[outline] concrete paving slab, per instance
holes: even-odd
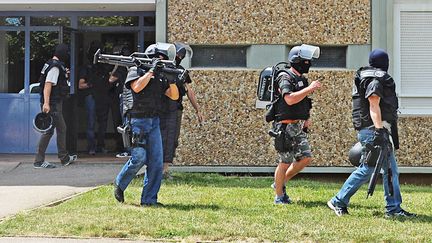
[[[13,215],[21,211],[39,207],[71,196],[78,193],[84,192],[100,185],[111,183],[123,165],[123,163],[77,163],[64,167],[57,163],[58,168],[52,169],[34,169],[32,163],[21,163],[13,169],[9,169],[14,166],[9,162],[0,162],[2,168],[9,168],[8,171],[0,174],[0,219]],[[4,165],[8,163],[12,165]]]

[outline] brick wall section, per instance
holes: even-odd
[[[313,1],[263,0],[249,0],[245,1],[233,0],[168,0],[168,42],[181,41],[192,44],[285,44],[306,43],[324,45],[366,44],[370,43],[370,0]]]
[[[256,87],[259,71],[239,70],[193,70],[191,74],[193,81],[192,86],[197,95],[198,100],[207,119],[206,123],[200,127],[189,101],[185,99],[185,108],[179,147],[175,164],[182,165],[234,165],[267,166],[275,165],[277,158],[276,153],[273,148],[271,138],[267,135],[267,131],[270,126],[263,119],[264,110],[255,108],[255,99]],[[354,71],[311,71],[310,80],[321,79],[323,84],[321,91],[313,94],[314,106],[312,111],[313,127],[310,133],[310,140],[315,158],[312,166],[349,166],[347,159],[348,150],[356,141],[356,133],[352,127],[351,120],[351,84]],[[398,153],[399,164],[421,166],[432,165],[432,161],[427,158],[432,158],[432,152],[428,145],[432,139],[430,128],[432,124],[432,118],[402,118],[400,123],[401,149]]]

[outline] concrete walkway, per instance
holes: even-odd
[[[0,155],[0,220],[6,217],[11,216],[21,211],[31,209],[50,204],[89,190],[100,185],[111,183],[123,165],[126,159],[109,160],[91,161],[80,162],[80,159],[75,163],[65,167],[61,166],[60,163],[54,163],[59,167],[54,169],[34,169],[31,160],[32,156],[26,156],[11,158]],[[47,161],[59,161],[54,157],[50,157]]]

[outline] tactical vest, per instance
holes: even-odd
[[[51,59],[45,63],[41,71],[41,76],[39,77],[40,97],[40,101],[42,105],[44,102],[44,89],[46,78],[48,73],[53,67],[57,67],[59,70],[59,74],[57,84],[52,86],[49,103],[52,105],[64,99],[69,93],[69,86],[67,82],[66,69],[64,63],[55,59]]]
[[[367,87],[372,81],[377,80],[383,87],[383,97],[381,97],[380,102],[381,116],[383,121],[387,121],[391,123],[397,121],[398,100],[395,89],[395,84],[393,79],[387,72],[371,67],[363,67],[358,70],[355,75],[352,96],[353,107],[352,114],[354,128],[357,130],[367,127],[372,126],[373,122],[370,116],[369,102],[365,95]]]
[[[163,100],[164,92],[168,86],[166,81],[164,77],[155,73],[153,78],[149,82],[145,88],[138,93],[132,92],[133,96],[133,104],[132,109],[130,113],[132,117],[138,118],[151,117],[158,117],[162,111],[163,105]]]
[[[293,105],[288,105],[280,93],[279,98],[275,104],[275,120],[278,121],[289,119],[294,120],[300,119],[301,120],[305,120],[309,119],[310,115],[310,110],[312,107],[312,101],[310,98],[306,97],[299,102]],[[308,82],[306,78],[295,75],[288,69],[288,75],[283,75],[278,77],[276,82],[279,86],[283,78],[288,80],[288,82],[295,88],[291,92],[296,92],[302,90],[308,86]]]

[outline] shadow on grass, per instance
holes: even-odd
[[[306,208],[324,208],[328,209],[327,202],[328,201],[298,201],[295,203]],[[350,207],[348,208],[359,209],[376,209],[376,207],[371,206],[367,205],[363,205],[354,203],[355,204],[350,204]]]
[[[211,210],[220,210],[220,208],[218,205],[206,204],[189,204],[173,203],[165,204],[165,203],[162,205],[148,206],[144,207],[138,204],[134,204],[134,203],[128,205],[140,208],[158,208],[171,209],[178,210],[189,211],[198,209]]]
[[[209,187],[227,188],[228,187],[255,188],[269,188],[273,182],[273,177],[260,177],[238,176],[225,176],[220,174],[198,173],[173,173],[173,180],[169,180],[162,182],[168,185],[189,185]],[[300,186],[301,187],[314,188],[318,188],[323,187],[318,183],[317,185],[316,181],[301,179],[294,179],[289,183],[294,187]],[[334,183],[326,183],[326,188],[330,188],[336,189],[340,188],[340,184]]]

